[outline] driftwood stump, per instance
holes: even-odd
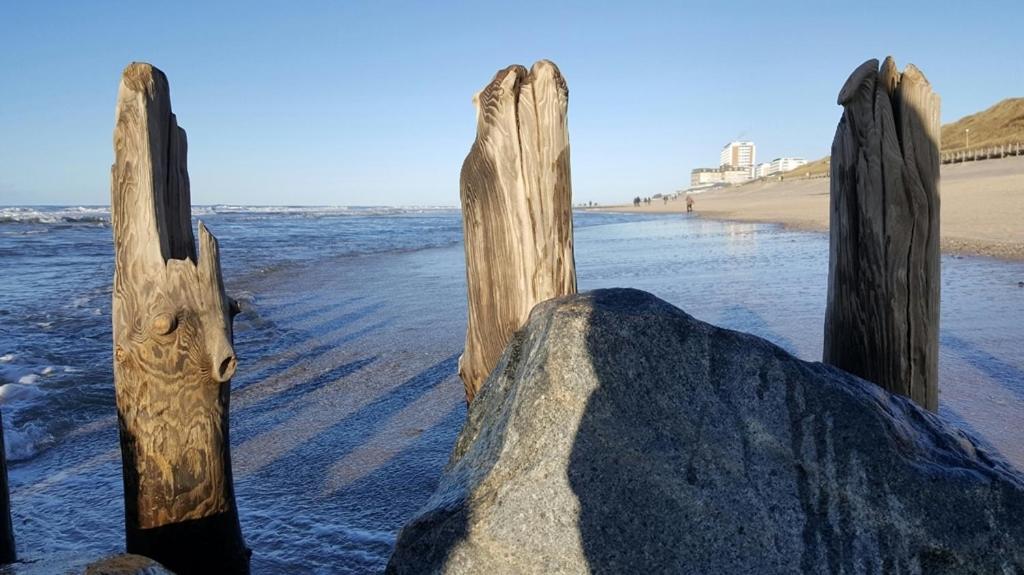
[[[467,400],[471,402],[513,335],[525,322],[535,304],[551,298],[576,292],[571,203],[571,184],[567,117],[568,89],[556,65],[548,61],[538,61],[529,72],[522,66],[514,65],[499,71],[489,85],[474,97],[477,114],[477,137],[462,167],[460,183],[467,273],[468,323],[465,350],[459,362],[459,373],[465,387]]]
[[[845,108],[833,142],[831,169],[830,260],[824,348],[824,361],[910,398],[933,412],[938,407],[938,339],[940,292],[939,203],[939,99],[922,73],[910,64],[901,75],[890,56],[879,69],[877,60],[869,60],[854,71],[842,89],[837,102]]]
[[[114,370],[123,464],[127,551],[158,560],[177,573],[248,573],[248,552],[244,545],[234,499],[228,435],[229,384],[237,364],[232,345],[233,302],[224,294],[216,239],[199,223],[200,246],[198,258],[191,223],[186,137],[171,111],[166,75],[148,64],[133,63],[124,70],[119,90],[114,133],[115,162],[112,168],[112,218],[115,248],[113,312]]]
[[[5,445],[4,441],[2,416],[0,416],[0,565],[11,563],[16,560],[16,552],[12,522]]]

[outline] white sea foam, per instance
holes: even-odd
[[[36,367],[7,363],[0,365],[0,404],[5,407],[5,416],[11,410],[17,411],[33,403],[40,398],[46,395],[47,391],[42,383],[42,377],[56,373],[58,367],[48,366],[42,370]]]
[[[236,214],[287,215],[294,215],[310,217],[351,215],[355,216],[378,215],[395,215],[444,211],[450,211],[456,209],[450,206],[252,206],[230,205],[217,205],[206,208],[210,213],[225,214],[232,213]],[[193,215],[197,215],[196,208],[193,208]]]
[[[8,461],[17,461],[30,459],[54,442],[53,437],[38,423],[30,422],[20,426],[9,426],[5,419],[4,424],[4,442]]]
[[[291,215],[306,217],[338,216],[397,215],[457,210],[451,206],[283,206],[213,205],[215,206],[193,206],[191,213],[193,218],[217,214]],[[0,207],[0,223],[73,224],[91,224],[108,225],[110,221],[110,208],[105,206],[45,207],[16,206],[18,207]]]
[[[15,357],[15,355],[11,353],[8,353],[1,356],[0,357],[0,363],[8,363],[12,361]]]
[[[107,224],[110,220],[110,212],[108,207],[80,207],[0,207],[0,223],[36,223],[43,224],[74,223]]]
[[[22,383],[20,380],[19,383],[11,383],[0,385],[0,404],[7,406],[13,403],[22,404],[35,399],[45,394],[44,391],[33,383]]]
[[[41,404],[49,394],[43,382],[43,376],[56,375],[60,366],[31,367],[14,364],[9,361],[0,367],[0,380],[15,381],[17,383],[3,383],[0,387],[0,403],[3,407],[4,438],[8,460],[14,461],[30,459],[53,443],[54,439],[43,423],[30,418],[27,423],[19,423],[20,414],[25,410]]]

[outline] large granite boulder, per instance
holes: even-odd
[[[475,401],[435,495],[401,533],[387,570],[391,573],[730,573],[1024,573],[1024,477],[1000,458],[916,405],[833,367],[801,361],[758,337],[713,327],[648,294],[633,290],[603,290],[544,302],[535,308],[526,327],[516,335]]]

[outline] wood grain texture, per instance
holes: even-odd
[[[465,386],[467,401],[471,401],[496,363],[513,333],[523,325],[534,305],[550,298],[577,292],[573,249],[570,160],[567,120],[568,88],[556,64],[542,59],[528,72],[523,66],[514,65],[499,71],[491,82],[473,98],[477,113],[477,137],[462,167],[460,185],[467,271],[468,323],[465,351],[459,361],[459,373]]]
[[[939,98],[921,72],[911,64],[900,74],[891,56],[879,67],[878,60],[869,60],[856,69],[843,87],[837,102],[845,108],[832,146],[829,280],[825,326],[824,361],[906,396],[934,412],[938,405],[938,345],[940,277],[939,226]]]
[[[243,543],[234,500],[228,440],[229,386],[236,362],[232,344],[232,304],[223,289],[217,240],[199,223],[200,249],[197,255],[191,223],[186,136],[171,112],[168,83],[163,73],[148,64],[134,63],[124,70],[119,90],[114,133],[115,160],[112,169],[112,219],[115,249],[113,312],[114,370],[122,453],[128,552],[150,556],[177,572],[248,573],[248,555]],[[203,563],[193,563],[198,553]]]

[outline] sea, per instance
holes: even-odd
[[[220,205],[192,209],[220,241],[226,289],[243,309],[234,321],[238,371],[232,383],[231,443],[237,503],[254,573],[363,573],[383,570],[400,527],[423,505],[436,485],[466,414],[462,385],[455,373],[466,325],[465,274],[460,212],[446,207],[260,207]],[[16,542],[25,571],[54,557],[69,564],[123,550],[123,504],[111,353],[112,234],[108,207],[0,207],[0,395]],[[716,221],[688,215],[647,215],[578,211],[574,214],[576,263],[580,290],[626,286],[647,290],[703,320],[762,336],[805,360],[820,361],[827,280],[828,239],[826,234],[789,230],[777,225]],[[947,255],[942,258],[940,416],[973,435],[1021,470],[1024,465],[1024,263]]]

